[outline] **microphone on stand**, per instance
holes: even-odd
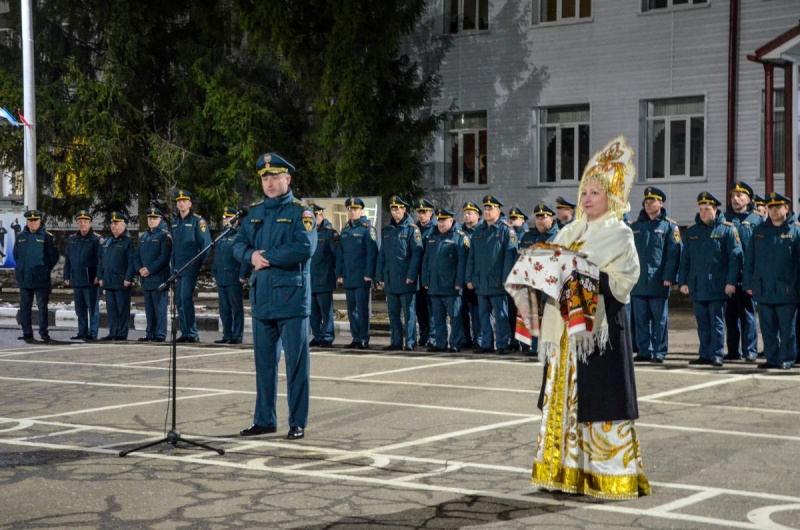
[[[247,208],[240,208],[237,212],[230,220],[230,225],[234,225],[240,222],[242,218],[243,218],[247,216],[249,212]]]

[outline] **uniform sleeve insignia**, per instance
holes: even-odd
[[[463,239],[465,247],[468,249],[470,248],[470,241],[469,237],[465,235]]]
[[[732,222],[728,221],[724,221],[721,223],[727,226],[734,226]]]
[[[510,237],[510,242],[515,244],[516,242],[516,234],[512,229],[509,233]]]
[[[304,210],[302,214],[302,223],[306,231],[312,231],[314,227],[315,223],[315,218],[313,214],[310,210]]]
[[[419,243],[421,242],[421,234],[418,230],[416,231],[415,232],[415,241]]]
[[[205,221],[202,219],[200,219],[199,224],[200,229],[202,233],[206,232],[207,228]]]
[[[680,243],[681,241],[680,231],[678,227],[674,225],[673,230],[673,234],[674,240],[676,243]]]
[[[731,229],[733,230],[734,239],[738,242],[740,243],[741,242],[739,233],[737,229],[735,228]]]
[[[376,230],[372,227],[370,227],[369,230],[370,236],[373,241],[375,241],[377,238]]]

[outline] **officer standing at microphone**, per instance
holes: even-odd
[[[263,201],[253,206],[248,215],[241,221],[241,228],[233,244],[233,254],[240,262],[252,264],[254,271],[250,280],[250,299],[252,314],[257,390],[253,424],[239,433],[244,437],[277,432],[276,403],[277,399],[278,367],[282,348],[285,353],[286,375],[288,391],[289,425],[288,440],[303,439],[307,424],[309,404],[310,366],[308,331],[311,300],[310,262],[317,245],[314,214],[295,198],[289,186],[295,171],[295,167],[278,154],[268,153],[259,157],[256,163],[265,197]]]

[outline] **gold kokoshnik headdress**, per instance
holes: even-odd
[[[628,197],[637,171],[633,163],[633,149],[627,145],[625,137],[620,135],[611,140],[603,149],[595,153],[587,164],[583,173],[578,193],[578,203],[576,211],[576,219],[583,218],[584,212],[580,200],[584,185],[589,181],[599,182],[608,195],[609,210],[613,211],[619,219],[629,210]]]

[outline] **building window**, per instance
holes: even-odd
[[[564,22],[591,18],[592,0],[532,0],[533,3],[532,8],[533,24],[555,22]]]
[[[539,179],[539,183],[575,182],[579,180],[583,170],[589,159],[590,129],[590,105],[575,105],[534,109],[534,130],[537,138]]]
[[[780,178],[784,177],[786,172],[785,159],[786,146],[785,141],[785,121],[786,117],[784,91],[784,88],[774,89],[773,110],[773,175]],[[762,180],[765,176],[765,126],[764,113],[765,105],[764,94],[762,90],[761,135],[761,142],[760,173]]]
[[[680,7],[696,5],[706,5],[709,0],[642,0],[642,11],[644,12],[661,9],[679,8]]]
[[[450,115],[448,136],[449,146],[449,170],[445,177],[447,186],[482,186],[488,184],[487,131],[487,119],[486,112],[475,112]]]
[[[488,4],[489,0],[444,0],[444,32],[454,34],[471,31],[488,30]]]
[[[703,178],[705,165],[705,102],[703,96],[695,97],[652,100],[643,103],[646,126],[645,156],[646,164],[645,179],[658,179]]]

